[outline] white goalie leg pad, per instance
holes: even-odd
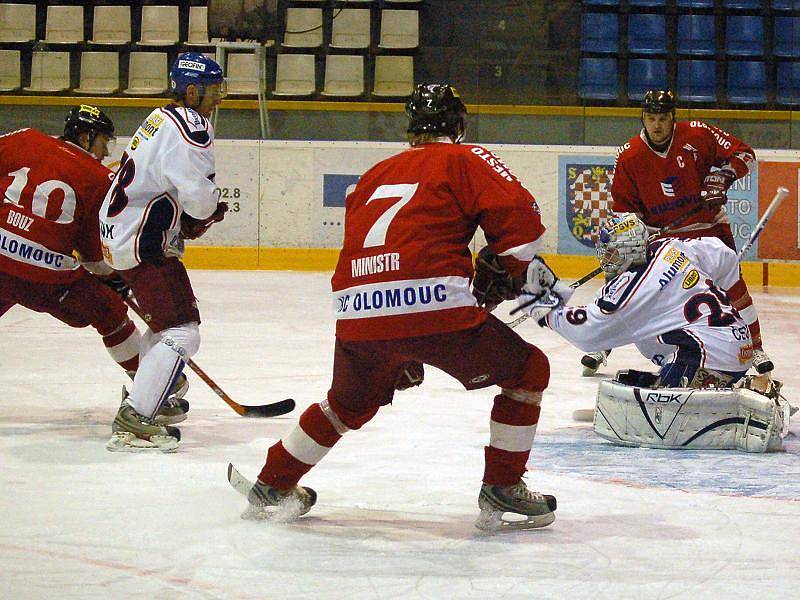
[[[140,356],[140,362],[128,401],[139,414],[152,418],[170,390],[172,383],[182,370],[186,361],[198,351],[200,343],[199,325],[195,321],[167,329],[155,334],[161,338],[144,354]],[[147,337],[147,342],[152,341],[153,337]]]
[[[650,389],[624,385],[610,380],[603,380],[598,389],[593,430],[600,436],[618,445],[673,449],[722,449],[759,453],[781,449],[785,415],[784,411],[776,401],[750,390],[742,389],[699,389],[677,388]]]

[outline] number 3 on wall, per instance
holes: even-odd
[[[388,229],[391,223],[402,207],[406,205],[412,198],[418,189],[419,183],[407,184],[383,185],[378,187],[367,201],[367,205],[374,200],[396,198],[400,199],[388,208],[375,222],[369,230],[366,235],[363,246],[365,248],[375,247],[384,245]]]

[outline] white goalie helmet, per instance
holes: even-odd
[[[596,250],[601,267],[606,274],[615,276],[633,266],[647,264],[647,250],[649,234],[645,225],[635,213],[620,213],[609,219],[600,230]]]

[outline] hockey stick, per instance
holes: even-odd
[[[185,360],[190,369],[195,372],[200,379],[209,386],[211,390],[227,404],[238,414],[245,417],[274,417],[289,413],[295,408],[295,401],[291,398],[263,405],[249,406],[242,405],[236,402],[223,390],[217,385],[215,381],[190,358]],[[132,297],[125,299],[126,304],[147,324],[141,309]]]
[[[744,256],[761,234],[768,222],[782,202],[789,195],[789,190],[782,186],[777,188],[775,195],[751,234],[748,240],[737,254],[737,261],[741,262]],[[572,416],[573,420],[581,422],[593,422],[595,411],[594,409],[578,409],[573,412]]]
[[[738,260],[741,261],[744,256],[750,249],[760,235],[769,220],[782,202],[789,195],[789,190],[784,187],[778,187],[775,195],[770,204],[757,224],[749,239],[741,249],[738,254]]]

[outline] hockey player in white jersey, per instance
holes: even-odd
[[[709,237],[686,240],[664,238],[648,243],[648,231],[636,214],[625,213],[612,219],[601,231],[597,251],[601,266],[610,279],[588,306],[567,306],[573,290],[561,282],[539,257],[530,264],[520,305],[529,315],[581,349],[589,352],[632,343],[661,369],[657,375],[635,371],[621,372],[615,381],[605,380],[599,386],[594,428],[598,434],[618,444],[668,448],[678,447],[728,449],[762,452],[779,448],[789,420],[789,407],[780,394],[780,384],[766,376],[744,377],[752,364],[753,347],[748,327],[723,291],[739,279],[738,258],[721,240]]]
[[[565,306],[573,290],[560,282],[540,258],[529,268],[539,272],[540,289],[527,288],[518,301],[523,305],[540,293],[544,297],[524,309],[535,318],[584,351],[594,351],[633,343],[649,359],[660,366],[660,385],[670,387],[685,384],[702,388],[702,379],[710,377],[727,385],[741,378],[751,365],[753,347],[747,326],[722,291],[738,280],[738,262],[736,254],[715,237],[684,240],[671,238],[659,239],[649,244],[647,228],[635,214],[625,213],[610,221],[601,232],[598,247],[599,264],[610,278],[600,291],[593,303],[587,306]]]
[[[200,318],[194,294],[185,269],[179,258],[183,253],[183,240],[198,238],[214,223],[223,219],[227,205],[218,201],[215,185],[214,131],[208,118],[224,96],[224,76],[219,64],[199,53],[183,53],[170,68],[170,87],[174,102],[151,112],[134,133],[122,156],[119,169],[100,211],[100,233],[105,261],[121,274],[130,287],[150,329],[141,342],[140,363],[130,394],[123,390],[123,401],[112,426],[112,437],[106,447],[113,451],[157,450],[170,451],[177,449],[180,433],[177,428],[155,425],[153,418],[188,359],[197,352],[200,343],[199,328]]]

